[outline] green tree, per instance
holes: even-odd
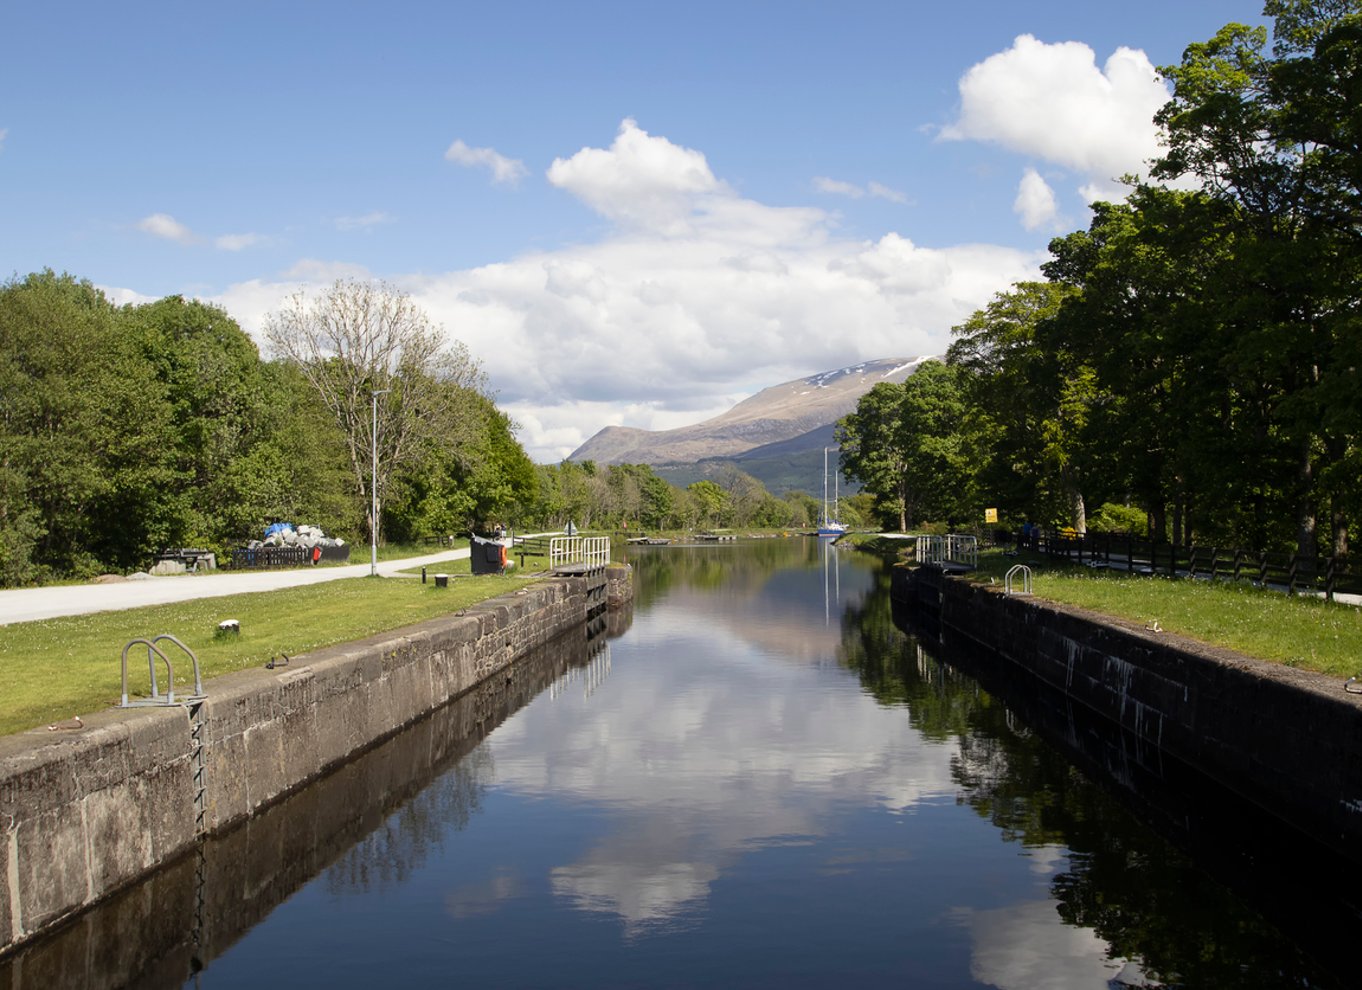
[[[114,308],[90,283],[48,270],[0,287],[0,496],[2,574],[7,583],[27,583],[61,575],[86,575],[108,568],[131,569],[177,535],[173,435],[164,391]]]
[[[858,480],[875,499],[881,513],[896,520],[898,531],[906,531],[909,520],[908,452],[901,445],[902,431],[901,421],[904,390],[901,384],[882,382],[875,385],[860,398],[855,411],[838,422],[835,435],[840,451],[840,468],[846,478]]]
[[[268,401],[262,364],[254,343],[222,309],[175,295],[154,303],[126,308],[122,314],[161,386],[170,412],[178,519],[176,542],[222,548],[260,523],[270,507],[254,499],[255,474],[266,467],[255,449],[269,440]]]
[[[385,283],[338,281],[317,300],[298,293],[267,320],[266,335],[277,356],[296,365],[331,413],[346,442],[354,497],[360,502],[376,490],[380,503],[388,480],[428,454],[431,443],[456,448],[477,441],[482,418],[468,414],[467,393],[485,393],[485,375],[461,341],[449,343],[408,295]],[[377,535],[379,519],[369,518],[370,535]]]
[[[880,382],[862,397],[855,412],[840,420],[835,434],[841,447],[841,467],[847,479],[858,480],[874,496],[882,514],[897,518],[899,531],[923,519],[950,520],[966,516],[973,494],[973,460],[966,430],[966,404],[959,371],[938,361],[927,361],[901,385]]]
[[[728,493],[713,480],[703,479],[690,484],[686,489],[695,503],[698,513],[697,524],[709,527],[722,526],[728,510]]]
[[[1293,451],[1296,545],[1303,554],[1315,553],[1321,499],[1330,497],[1334,550],[1347,547],[1345,507],[1351,497],[1338,466],[1353,459],[1359,431],[1355,395],[1358,254],[1362,217],[1358,210],[1362,158],[1356,109],[1362,89],[1362,6],[1337,0],[1273,0],[1265,10],[1276,18],[1273,52],[1266,53],[1267,31],[1231,23],[1208,42],[1189,46],[1180,65],[1163,70],[1174,85],[1174,97],[1157,117],[1168,133],[1168,154],[1155,170],[1161,178],[1188,174],[1200,180],[1207,194],[1234,207],[1242,235],[1235,259],[1240,270],[1241,341],[1235,351],[1259,356],[1276,391],[1271,412],[1272,429]]]

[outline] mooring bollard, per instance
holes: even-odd
[[[434,575],[434,583],[437,588],[446,588],[448,585],[448,574],[438,573]]]

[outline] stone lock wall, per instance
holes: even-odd
[[[893,596],[939,622],[939,626],[1006,659],[1019,671],[1036,678],[1312,836],[1354,862],[1362,862],[1362,697],[1344,692],[1341,679],[1297,670],[1146,629],[1142,625],[1022,596],[1013,596],[924,567],[895,572]]]
[[[115,709],[85,717],[86,728],[69,734],[36,730],[0,738],[0,953],[63,920],[192,847],[206,835],[221,833],[448,701],[503,673],[517,658],[574,629],[584,633],[589,599],[602,597],[603,575],[549,580],[447,617],[294,658],[287,667],[241,671],[208,682],[205,700],[192,711],[183,707]]]

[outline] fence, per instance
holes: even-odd
[[[1233,548],[1172,545],[1126,534],[1090,533],[1079,537],[1035,531],[1017,536],[1018,547],[1094,566],[1117,568],[1139,573],[1246,580],[1265,587],[1279,587],[1293,594],[1300,592],[1321,593],[1331,602],[1337,594],[1362,594],[1362,576],[1347,557],[1328,557],[1281,553],[1253,552]]]
[[[238,548],[231,551],[231,568],[264,568],[298,566],[315,562],[345,562],[349,560],[350,546],[346,544],[338,547],[323,547],[309,548],[298,546],[266,546]]]
[[[917,536],[916,541],[916,560],[920,563],[928,563],[942,565],[952,565],[973,569],[978,567],[978,542],[976,537],[971,535],[951,535],[942,536]]]
[[[610,562],[610,541],[608,537],[591,537],[561,536],[552,538],[550,548],[550,569],[556,569],[569,565],[604,566]]]

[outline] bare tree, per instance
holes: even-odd
[[[459,397],[486,391],[486,376],[463,342],[446,340],[442,332],[407,294],[387,283],[339,280],[317,299],[298,292],[266,320],[266,338],[275,355],[298,366],[336,421],[346,439],[355,495],[364,501],[371,535],[378,525],[366,500],[373,489],[379,500],[393,472],[411,463],[427,443],[458,450],[474,439],[481,419],[467,415]],[[374,449],[377,453],[377,476],[371,479]],[[377,398],[377,433],[374,429],[373,407]]]

